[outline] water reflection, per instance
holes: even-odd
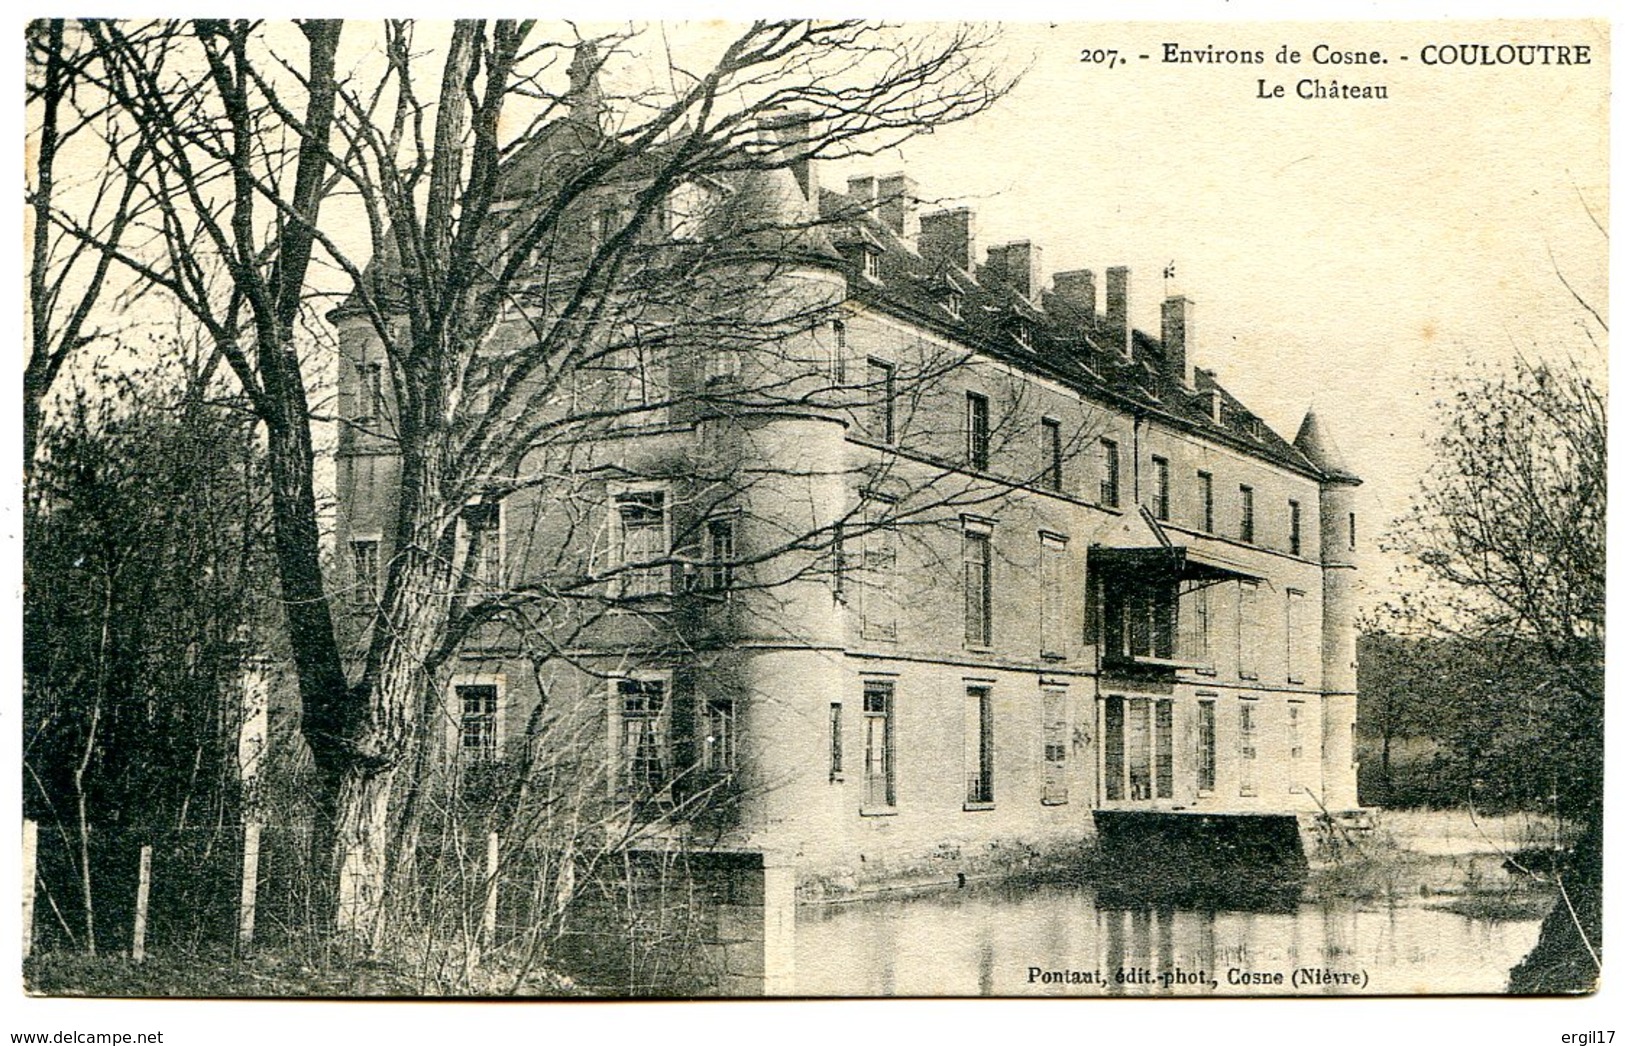
[[[803,908],[797,912],[794,992],[805,995],[1154,995],[1495,993],[1504,991],[1508,970],[1535,944],[1539,920],[1488,922],[1419,906],[1368,908],[1274,896],[1231,907],[1166,902],[1134,904],[1084,885],[1003,886],[906,899]]]

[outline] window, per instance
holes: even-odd
[[[971,686],[966,689],[965,712],[965,754],[966,786],[965,801],[967,805],[986,805],[994,802],[993,773],[993,710],[991,688],[984,686]]]
[[[1067,589],[1067,544],[1065,539],[1052,534],[1040,534],[1039,582],[1040,620],[1039,624],[1040,654],[1047,658],[1063,659],[1068,656],[1065,617]]]
[[[1303,701],[1289,701],[1287,705],[1288,748],[1289,760],[1288,770],[1289,776],[1289,792],[1298,793],[1304,792],[1303,769],[1302,715],[1304,707]]]
[[[664,681],[659,680],[620,679],[615,682],[619,722],[619,792],[627,798],[658,794],[668,783],[669,752]]]
[[[1301,555],[1302,550],[1301,513],[1301,504],[1296,500],[1289,500],[1289,553],[1295,556]]]
[[[1348,547],[1351,552],[1356,550],[1356,514],[1351,511],[1348,515]]]
[[[1198,471],[1197,480],[1200,503],[1200,528],[1205,533],[1214,533],[1214,501],[1213,478],[1210,472]]]
[[[865,278],[875,282],[879,282],[879,250],[866,247],[861,251],[862,257],[862,271]]]
[[[351,558],[355,581],[352,591],[352,601],[359,605],[372,606],[377,604],[382,590],[380,569],[379,542],[378,538],[358,538],[350,540]]]
[[[1067,711],[1067,691],[1059,689],[1047,688],[1041,691],[1041,720],[1043,755],[1041,802],[1053,805],[1068,803],[1067,763],[1069,751],[1070,733]]]
[[[470,585],[473,590],[489,593],[499,591],[503,588],[503,541],[501,503],[497,501],[482,499],[464,507],[462,514]]]
[[[1124,796],[1123,780],[1124,774],[1124,698],[1114,695],[1106,699],[1104,731],[1104,770],[1106,798],[1113,801],[1122,800]]]
[[[1046,417],[1041,420],[1041,435],[1043,462],[1043,468],[1041,476],[1042,486],[1049,490],[1059,492],[1063,490],[1064,470],[1064,459],[1061,426],[1058,420]]]
[[[455,691],[459,712],[459,748],[464,761],[470,763],[492,762],[498,758],[498,687],[494,684],[457,684]]]
[[[989,462],[989,407],[987,397],[969,391],[966,395],[966,414],[965,427],[967,463],[971,469],[987,470]]]
[[[1198,794],[1211,794],[1216,786],[1216,701],[1212,698],[1203,698],[1199,696],[1197,707],[1198,719]]]
[[[1158,799],[1172,799],[1173,793],[1173,700],[1164,698],[1156,700],[1154,729],[1155,741],[1155,794]]]
[[[1255,538],[1254,519],[1254,491],[1252,487],[1244,484],[1239,487],[1240,503],[1239,540],[1245,543],[1253,543]]]
[[[669,557],[664,494],[658,491],[642,491],[621,494],[616,499],[619,533],[620,595],[627,597],[640,597],[664,594],[669,591],[669,567],[661,561]]]
[[[886,444],[895,443],[895,368],[892,364],[871,358],[868,362],[868,382],[871,396],[874,400],[871,436]]]
[[[992,619],[991,533],[985,526],[967,521],[965,525],[963,553],[964,559],[965,639],[967,645],[974,647],[987,647],[992,645]]]
[[[381,419],[383,415],[382,363],[376,362],[366,362],[358,365],[359,379],[359,387],[357,420]]]
[[[699,711],[700,740],[699,761],[701,771],[708,776],[720,777],[732,774],[736,768],[736,735],[734,703],[730,700],[707,699],[703,701]]]
[[[1290,589],[1286,592],[1286,649],[1287,675],[1289,683],[1303,683],[1305,679],[1305,664],[1309,650],[1306,633],[1305,593]]]
[[[833,321],[832,326],[832,345],[830,355],[830,378],[835,385],[845,385],[846,378],[847,327],[843,321]]]
[[[1252,698],[1244,698],[1239,701],[1238,718],[1238,765],[1239,795],[1256,796],[1256,762],[1257,758],[1256,737],[1258,702]]]
[[[1032,328],[1030,323],[1023,319],[1016,322],[1012,329],[1012,335],[1014,339],[1022,348],[1031,349],[1032,345]]]
[[[1178,611],[1178,594],[1175,582],[1134,577],[1111,578],[1103,594],[1105,646],[1101,654],[1109,661],[1128,661],[1149,659],[1166,661],[1174,658]]]
[[[1258,679],[1258,670],[1260,624],[1258,620],[1258,584],[1254,582],[1240,582],[1238,594],[1237,633],[1237,655],[1238,675],[1244,679]]]
[[[1127,759],[1129,783],[1129,799],[1134,800],[1148,800],[1152,798],[1151,768],[1151,701],[1146,698],[1133,698],[1128,701],[1128,714]]]
[[[705,589],[714,593],[723,593],[732,588],[734,583],[735,535],[733,517],[724,517],[708,520],[705,527],[706,545]]]
[[[1170,517],[1170,486],[1169,463],[1167,459],[1159,456],[1153,456],[1152,461],[1154,477],[1152,509],[1156,520],[1167,521]]]
[[[1211,647],[1211,618],[1210,585],[1202,584],[1182,594],[1183,605],[1178,623],[1181,634],[1179,642],[1178,655],[1182,659],[1194,662],[1199,673],[1213,674]]]
[[[942,304],[951,317],[957,319],[961,318],[963,303],[963,294],[956,290],[950,290],[945,295]]]
[[[594,246],[601,247],[607,243],[616,233],[620,225],[620,215],[618,209],[612,206],[602,206],[595,212],[591,231]]]
[[[865,639],[892,640],[896,638],[897,607],[895,594],[898,532],[892,516],[892,502],[876,498],[866,503],[859,588],[859,611],[861,631]]]
[[[893,684],[888,681],[871,680],[864,683],[864,783],[863,806],[874,809],[895,807],[894,745],[892,720],[894,695]]]
[[[1115,508],[1119,505],[1119,459],[1118,446],[1115,441],[1103,438],[1100,442],[1102,457],[1102,473],[1100,483],[1100,500],[1103,506]]]
[[[842,703],[835,702],[830,704],[829,719],[829,773],[831,782],[844,781],[844,745]]]

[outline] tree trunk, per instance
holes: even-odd
[[[334,798],[331,820],[332,835],[328,850],[327,878],[336,886],[333,900],[334,932],[339,944],[374,952],[381,946],[384,929],[385,874],[389,832],[389,803],[395,772],[393,768],[373,769],[353,765],[329,784]]]

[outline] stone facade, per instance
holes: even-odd
[[[970,211],[917,215],[908,178],[856,179],[840,194],[793,170],[765,173],[730,199],[802,229],[813,248],[753,270],[741,284],[806,318],[752,353],[695,345],[604,380],[657,380],[672,404],[572,448],[569,496],[525,487],[463,520],[494,538],[487,555],[493,588],[559,575],[601,578],[602,613],[573,617],[558,648],[539,652],[534,634],[500,619],[468,637],[446,682],[445,739],[460,758],[502,762],[535,738],[534,709],[545,691],[551,717],[575,716],[574,737],[602,757],[579,786],[626,797],[643,788],[674,808],[697,790],[730,797],[726,817],[699,817],[707,844],[768,854],[810,893],[838,894],[877,881],[938,881],[1021,864],[1091,836],[1095,809],[1301,814],[1357,807],[1353,758],[1356,479],[1313,413],[1291,443],[1271,431],[1202,369],[1191,301],[1169,299],[1159,337],[1129,328],[1129,272],[1109,269],[1099,310],[1093,272],[1058,273],[1046,289],[1039,248],[1028,242],[992,247],[978,265]],[[364,321],[344,318],[338,541],[347,589],[364,596],[390,551],[391,406],[375,336]],[[722,410],[716,388],[804,390]]]

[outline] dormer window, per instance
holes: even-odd
[[[1032,346],[1032,326],[1030,322],[1024,319],[1018,319],[1011,328],[1013,339],[1022,347],[1030,350]]]
[[[963,294],[956,290],[948,290],[941,304],[951,317],[958,319],[962,317],[963,301]]]
[[[879,251],[866,245],[861,251],[861,264],[863,277],[878,283],[880,279],[879,263]]]

